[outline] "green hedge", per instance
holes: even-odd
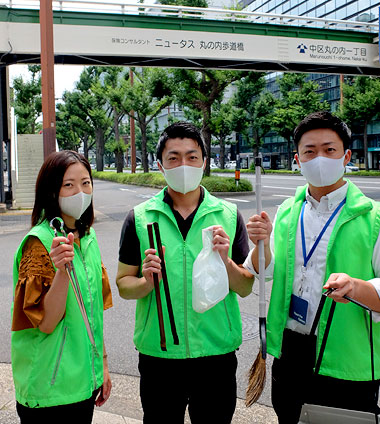
[[[157,172],[151,173],[137,173],[133,174],[127,173],[105,172],[107,171],[100,172],[93,170],[92,171],[93,178],[121,183],[159,188],[166,186],[165,180],[162,174]],[[201,184],[210,192],[233,192],[252,191],[252,185],[247,179],[241,179],[237,188],[234,178],[226,177],[211,176],[209,177],[203,177]]]

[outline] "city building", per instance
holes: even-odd
[[[380,0],[362,0],[358,1],[344,0],[241,0],[240,3],[245,11],[286,15],[307,16],[320,18],[368,22],[378,22]],[[269,133],[264,139],[262,151],[267,163],[273,168],[287,168],[287,144],[285,140],[274,133]],[[318,92],[323,94],[322,100],[326,100],[330,103],[332,111],[336,111],[340,102],[340,75],[326,74],[309,74],[308,78],[319,84]],[[380,121],[372,121],[368,129],[368,141],[369,165],[370,169],[380,169]],[[363,137],[357,128],[353,128],[353,142],[352,146],[353,156],[352,160],[359,168],[364,168]],[[267,74],[267,89],[275,95],[278,94],[277,78],[282,75],[278,73]],[[249,164],[252,159],[248,153],[251,148],[242,139],[240,149],[242,158],[246,158],[243,164]]]

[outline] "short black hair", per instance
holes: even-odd
[[[301,137],[307,132],[311,130],[318,129],[329,129],[335,132],[339,136],[343,143],[344,149],[345,150],[349,148],[351,144],[351,131],[347,125],[339,118],[326,111],[320,111],[309,114],[299,123],[294,132],[294,143],[297,151],[298,151],[298,147]]]
[[[187,138],[194,140],[198,144],[201,149],[203,159],[207,156],[205,144],[199,129],[194,125],[188,122],[179,121],[172,124],[165,129],[160,136],[158,142],[156,152],[157,160],[162,161],[162,153],[168,140],[178,138],[182,139]]]

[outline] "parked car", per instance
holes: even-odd
[[[350,162],[346,165],[345,170],[346,173],[355,172],[359,171],[359,168],[352,162]]]
[[[153,160],[153,162],[150,168],[151,168],[152,171],[157,171],[159,170],[156,159],[154,162]]]

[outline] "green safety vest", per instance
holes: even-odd
[[[103,382],[103,314],[102,280],[101,257],[95,233],[92,227],[90,233],[81,238],[80,247],[74,242],[75,255],[74,265],[89,320],[95,339],[96,351],[92,348],[71,284],[68,291],[65,315],[51,334],[44,333],[38,328],[33,328],[12,332],[12,366],[17,402],[29,407],[47,407],[75,403],[90,398],[94,390],[100,387]],[[19,270],[23,247],[28,237],[37,236],[49,253],[54,233],[46,220],[40,224],[32,228],[21,243],[15,255],[13,272],[14,291],[18,280]]]
[[[160,338],[155,291],[137,301],[134,340],[137,350],[141,353],[157,357],[182,359],[224,354],[234,351],[242,343],[242,325],[236,293],[230,291],[226,298],[209,310],[201,314],[194,311],[192,307],[192,268],[195,260],[202,248],[202,229],[215,225],[222,225],[224,229],[230,238],[230,245],[229,256],[231,256],[232,246],[236,231],[237,219],[237,211],[236,206],[212,196],[204,189],[204,198],[197,211],[185,241],[182,236],[170,206],[163,201],[165,189],[152,198],[134,208],[136,231],[140,242],[141,260],[145,258],[144,251],[149,248],[147,224],[151,222],[158,222],[163,246],[166,246],[165,255],[165,261],[176,326],[179,339],[179,345],[174,345],[170,329],[170,323],[166,305],[166,301],[162,283],[160,288],[166,336],[167,352],[160,351]]]
[[[373,249],[379,235],[380,225],[380,209],[378,203],[368,198],[351,182],[347,180],[348,186],[346,202],[334,226],[327,248],[325,277],[321,284],[325,283],[331,273],[346,273],[352,277],[367,280],[375,278],[372,266]],[[294,197],[286,200],[280,207],[277,213],[274,238],[275,242],[274,251],[275,263],[273,284],[268,315],[267,340],[269,354],[280,358],[283,333],[289,313],[289,308],[293,285],[295,257],[295,247],[297,228],[300,213],[306,194],[307,186],[298,188]],[[344,304],[337,303],[321,365],[320,374],[346,380],[359,381],[371,381],[371,371],[369,333],[369,313],[353,303]],[[373,323],[373,332],[375,359],[375,378],[380,379],[380,323]],[[318,329],[317,352],[319,352],[332,300],[328,297],[323,310]]]

